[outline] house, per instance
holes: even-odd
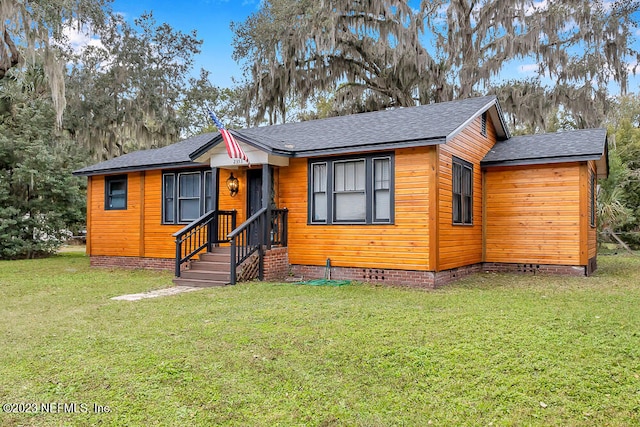
[[[166,147],[135,152],[75,171],[75,175],[88,176],[87,249],[92,265],[175,269],[179,284],[223,284],[258,277],[270,280],[282,279],[286,274],[307,278],[324,277],[328,264],[333,278],[429,287],[438,286],[477,271],[512,271],[588,275],[596,269],[596,180],[608,175],[607,137],[603,128],[511,137],[496,97],[489,96],[435,104],[234,131],[235,136],[251,163],[229,158],[219,132],[199,135]]]

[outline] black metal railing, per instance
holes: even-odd
[[[224,243],[229,241],[227,237],[236,227],[236,210],[231,211],[210,211],[186,226],[182,229],[174,234],[176,246],[175,276],[180,278],[181,272],[181,265],[186,262],[199,252],[206,248],[210,252],[213,246],[220,243]]]
[[[237,228],[232,231],[227,237],[231,245],[230,283],[235,285],[237,277],[236,267],[258,250],[259,255],[259,278],[263,279],[263,256],[262,249],[265,239],[265,234],[264,225],[266,221],[267,208],[262,208],[254,214]]]
[[[263,279],[264,265],[263,261],[264,255],[264,248],[269,249],[273,246],[287,246],[287,230],[288,209],[273,209],[269,212],[263,207],[227,236],[231,246],[230,284],[235,284],[237,280],[237,267],[252,255],[258,251],[258,276],[261,281]],[[271,227],[265,227],[268,223]]]
[[[288,211],[285,207],[285,209],[271,209],[271,230],[269,230],[270,238],[271,245],[278,246],[287,246],[287,237],[288,233],[287,226],[287,221]]]

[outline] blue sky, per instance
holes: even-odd
[[[195,59],[194,75],[198,74],[201,67],[211,72],[211,82],[215,85],[222,87],[232,87],[232,76],[239,80],[242,76],[241,68],[232,58],[233,49],[232,45],[233,35],[230,29],[231,21],[242,22],[252,13],[259,9],[259,0],[198,0],[185,2],[161,0],[116,0],[111,4],[114,11],[123,13],[127,20],[131,21],[145,12],[152,11],[154,16],[158,23],[167,23],[175,29],[187,32],[195,29],[199,39],[203,39],[202,52]]]
[[[202,51],[195,59],[194,75],[199,74],[200,68],[204,68],[211,73],[210,79],[214,85],[222,87],[229,87],[233,85],[232,78],[241,79],[242,75],[241,68],[232,58],[232,45],[233,35],[230,29],[231,21],[242,22],[252,13],[258,10],[261,0],[197,0],[185,2],[162,0],[115,0],[112,5],[113,10],[124,14],[127,20],[131,21],[145,12],[152,11],[158,23],[167,23],[175,29],[187,32],[195,29],[199,38],[203,40]],[[506,78],[523,78],[532,74],[528,71],[535,65],[526,62],[513,62],[506,65],[501,77]],[[640,92],[640,76],[630,76],[629,92]],[[636,34],[636,49],[639,47],[640,29]]]

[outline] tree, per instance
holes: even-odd
[[[24,70],[13,68],[0,82],[0,174],[0,259],[31,258],[53,253],[73,229],[78,229],[84,221],[85,210],[84,181],[71,175],[72,171],[78,168],[85,154],[78,150],[76,144],[64,137],[55,128],[55,113],[46,84],[45,71],[42,65],[36,64]]]
[[[139,149],[165,146],[178,140],[182,129],[186,127],[190,118],[178,115],[178,110],[187,89],[188,74],[193,65],[193,56],[199,52],[202,41],[198,39],[195,31],[187,34],[175,30],[167,24],[157,24],[152,14],[148,13],[135,20],[134,26],[129,25],[121,16],[113,15],[100,33],[102,46],[91,46],[76,56],[68,77],[69,99],[69,111],[65,119],[65,127],[79,143],[88,148],[95,160],[103,160]]]
[[[607,234],[619,241],[624,240],[626,244],[640,246],[640,97],[636,95],[619,96],[612,100],[612,107],[608,115],[609,153],[609,178],[600,181],[598,196],[599,228]]]
[[[179,108],[179,115],[185,125],[184,132],[185,136],[189,136],[217,130],[207,112],[207,108],[212,109],[227,127],[234,128],[250,127],[252,123],[246,114],[250,107],[246,102],[246,86],[238,85],[233,88],[221,88],[213,85],[209,80],[210,72],[201,69],[199,77],[190,79]]]
[[[284,110],[285,98],[296,94],[302,104],[321,91],[335,92],[336,103],[353,112],[452,100],[491,91],[507,64],[524,60],[536,63],[535,78],[503,86],[497,93],[505,101],[509,92],[511,99],[505,108],[511,115],[530,117],[530,126],[542,128],[548,111],[545,104],[568,111],[579,127],[599,125],[607,109],[607,86],[612,82],[618,84],[622,94],[626,91],[629,67],[639,59],[639,53],[631,48],[636,24],[633,13],[639,8],[636,1],[609,2],[584,0],[549,2],[482,0],[423,0],[416,11],[403,0],[374,0],[365,2],[344,0],[266,0],[259,11],[242,23],[233,25],[235,58],[244,61],[246,72],[254,83],[251,94],[260,114]],[[518,84],[522,90],[511,93],[510,88]]]
[[[624,171],[616,186],[622,188],[621,202],[630,210],[636,220],[628,223],[626,228],[640,233],[640,95],[619,96],[615,101],[612,113],[612,123],[609,129],[614,143],[613,149]]]
[[[320,91],[332,92],[339,86],[336,96],[337,103],[350,102],[352,110],[372,110],[394,105],[410,105],[414,104],[413,93],[417,86],[428,88],[432,79],[427,69],[430,58],[420,43],[419,38],[423,26],[422,13],[413,11],[405,1],[366,2],[372,7],[365,9],[360,2],[328,2],[281,0],[263,2],[263,7],[243,23],[231,25],[235,33],[234,58],[246,60],[247,71],[254,83],[250,94],[257,103],[258,117],[268,112],[273,123],[276,112],[284,117],[287,96],[295,95],[303,104]],[[423,89],[422,95],[429,93]]]
[[[6,77],[9,70],[17,66],[25,57],[33,63],[39,58],[49,85],[58,123],[60,123],[65,106],[64,61],[57,46],[65,42],[64,30],[66,26],[74,24],[80,27],[91,24],[96,27],[101,24],[105,16],[106,6],[111,0],[2,0],[0,7],[0,80]]]

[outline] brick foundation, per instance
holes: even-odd
[[[373,283],[378,283],[394,285],[401,285],[419,288],[436,288],[445,285],[468,275],[482,271],[480,264],[477,264],[439,272],[407,270],[383,269],[360,268],[350,267],[331,267],[331,279],[338,280],[352,280]],[[291,271],[294,276],[300,277],[305,280],[309,279],[322,278],[325,274],[325,267],[321,266],[295,265],[291,265]]]
[[[175,267],[175,259],[155,258],[125,257],[119,256],[90,256],[90,265],[94,267],[119,268],[134,269],[169,270],[173,270]]]
[[[337,280],[348,280],[395,285],[401,285],[419,288],[437,288],[451,283],[464,277],[481,272],[533,274],[563,275],[584,277],[590,274],[585,266],[550,265],[536,264],[484,263],[480,263],[438,272],[385,269],[371,269],[347,267],[331,267],[331,278]],[[291,271],[294,276],[300,277],[304,280],[325,277],[325,266],[291,265]],[[595,258],[590,264],[595,267]]]
[[[596,259],[592,258],[587,266],[550,265],[542,264],[490,263],[481,263],[438,272],[406,270],[384,269],[349,267],[331,267],[331,279],[338,280],[349,280],[365,282],[433,289],[446,285],[469,275],[482,272],[494,273],[542,274],[576,276],[589,276],[597,267]],[[295,265],[289,265],[288,247],[277,247],[265,252],[264,261],[264,281],[281,281],[291,274],[304,280],[323,278],[325,274],[325,266]],[[92,267],[126,268],[135,269],[173,270],[176,262],[172,259],[107,256],[90,256],[90,263]]]
[[[580,276],[585,276],[591,273],[583,266],[552,265],[538,264],[528,264],[494,263],[484,263],[482,269],[485,272],[501,272],[527,274],[546,274],[557,275]]]
[[[264,258],[264,281],[274,281],[283,280],[289,273],[288,247],[277,247],[266,251]]]

